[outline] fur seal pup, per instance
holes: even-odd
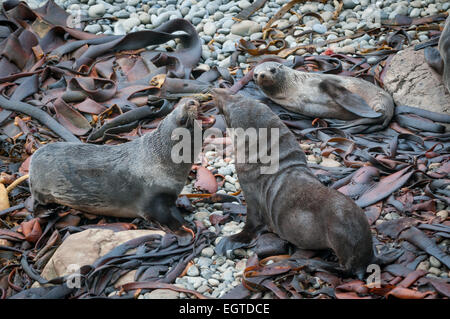
[[[425,48],[424,52],[425,58],[428,64],[440,74],[443,76],[443,81],[446,88],[450,94],[450,15],[446,20],[445,26],[440,36],[438,44],[438,49],[431,47]]]
[[[350,198],[335,190],[324,186],[312,173],[307,166],[306,157],[294,135],[280,119],[266,105],[255,100],[238,95],[231,95],[224,89],[214,89],[213,94],[216,105],[223,114],[229,127],[246,129],[268,129],[268,154],[274,151],[273,143],[278,143],[279,155],[278,170],[272,174],[261,174],[262,162],[250,163],[251,154],[242,162],[236,161],[235,166],[247,205],[247,219],[243,230],[239,233],[222,239],[216,247],[216,252],[224,254],[229,250],[246,246],[264,229],[275,233],[281,238],[302,249],[314,250],[333,249],[346,273],[357,274],[360,278],[365,274],[367,265],[375,260],[370,229],[367,219],[362,209]],[[240,151],[244,151],[244,148],[238,148],[236,134],[233,138],[237,158]],[[276,140],[272,140],[271,129],[277,129],[280,137]],[[249,143],[245,143],[245,154],[249,154]],[[258,145],[262,135],[258,134]]]
[[[30,187],[35,206],[57,203],[94,214],[130,218],[140,217],[157,222],[168,227],[172,230],[177,230],[183,225],[184,220],[175,204],[176,199],[184,186],[193,163],[174,163],[171,158],[172,146],[178,142],[172,139],[172,134],[175,128],[188,128],[192,133],[196,124],[198,102],[187,98],[181,100],[172,112],[165,117],[155,130],[133,141],[117,145],[101,145],[60,142],[49,144],[39,149],[33,154],[30,165]],[[198,157],[199,149],[193,151],[193,158]],[[194,134],[190,136],[193,144]]]
[[[380,88],[362,79],[335,75],[303,72],[294,70],[277,62],[266,62],[257,66],[254,70],[254,81],[267,96],[276,103],[293,112],[312,117],[329,118],[344,120],[356,120],[353,124],[379,124],[381,128],[386,127],[392,118],[394,111],[394,103],[392,97]]]

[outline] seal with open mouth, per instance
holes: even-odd
[[[293,112],[315,118],[326,118],[344,120],[355,120],[353,124],[378,124],[373,130],[384,128],[391,121],[394,111],[394,103],[392,97],[382,89],[362,79],[328,74],[310,73],[294,70],[277,62],[264,62],[256,67],[254,71],[254,80],[267,97],[276,103]]]
[[[52,203],[64,205],[93,214],[131,218],[140,217],[155,221],[176,231],[185,223],[175,203],[186,182],[192,163],[174,163],[171,158],[172,147],[177,141],[172,139],[172,133],[177,128],[186,128],[192,132],[196,123],[198,102],[187,98],[181,100],[173,111],[163,119],[155,130],[133,141],[117,145],[101,145],[60,142],[47,145],[39,149],[33,154],[30,165],[30,179],[31,193],[36,207]],[[197,157],[200,149],[193,149],[192,159]],[[192,144],[195,134],[191,134]]]

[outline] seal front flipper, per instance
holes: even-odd
[[[258,234],[262,227],[252,227],[247,223],[244,227],[242,231],[234,235],[227,237],[222,238],[218,244],[217,244],[215,249],[216,253],[222,255],[226,256],[235,249],[252,246],[253,240]]]
[[[424,51],[424,57],[428,65],[429,65],[438,73],[442,75],[444,70],[444,62],[442,58],[438,49],[431,47],[426,47]]]
[[[319,84],[319,89],[332,98],[338,105],[342,107],[346,110],[360,117],[371,118],[378,118],[383,115],[374,111],[365,101],[362,97],[357,94],[353,93],[341,85],[336,81],[328,79],[324,79]]]

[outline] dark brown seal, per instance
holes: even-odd
[[[309,73],[294,70],[277,62],[266,62],[257,66],[254,71],[254,80],[265,94],[276,103],[293,112],[312,117],[328,118],[344,120],[358,120],[358,124],[379,124],[384,128],[390,121],[394,112],[394,103],[392,97],[380,88],[362,79],[328,74]]]
[[[141,217],[159,222],[173,230],[177,229],[185,222],[174,204],[184,185],[193,163],[174,163],[171,158],[172,146],[179,141],[172,140],[172,133],[176,128],[183,127],[193,131],[196,124],[198,102],[191,99],[182,99],[176,107],[159,125],[157,129],[135,140],[119,145],[101,145],[60,142],[50,144],[41,148],[33,154],[30,165],[30,177],[31,193],[36,206],[55,203],[75,208],[89,213],[119,217]],[[193,150],[194,159],[198,154],[198,150]],[[192,140],[195,134],[191,134]]]
[[[450,15],[446,20],[445,26],[440,36],[438,44],[438,49],[430,47],[427,47],[424,51],[425,58],[428,64],[440,74],[443,76],[443,82],[449,93],[450,93]]]
[[[245,246],[262,230],[267,229],[301,249],[318,250],[331,248],[336,254],[345,270],[361,277],[366,272],[366,266],[374,260],[371,231],[365,214],[352,199],[333,189],[325,187],[311,172],[306,165],[306,157],[294,135],[278,117],[263,103],[238,95],[229,95],[227,91],[217,89],[213,91],[216,104],[224,116],[229,127],[247,129],[268,129],[268,145],[279,142],[279,168],[274,174],[261,174],[262,162],[250,163],[247,156],[245,162],[240,163],[236,160],[236,169],[247,205],[247,219],[243,230],[239,233],[221,240],[216,247],[217,252],[224,254],[228,251]],[[272,140],[271,128],[279,130],[279,140]],[[248,154],[249,143],[245,143],[245,154]],[[239,152],[236,143],[236,135],[234,138],[235,151]],[[269,153],[275,149],[271,146]]]

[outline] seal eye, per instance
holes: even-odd
[[[271,67],[273,68],[270,68],[270,72],[273,74],[277,73],[276,72],[276,68],[275,67]]]

